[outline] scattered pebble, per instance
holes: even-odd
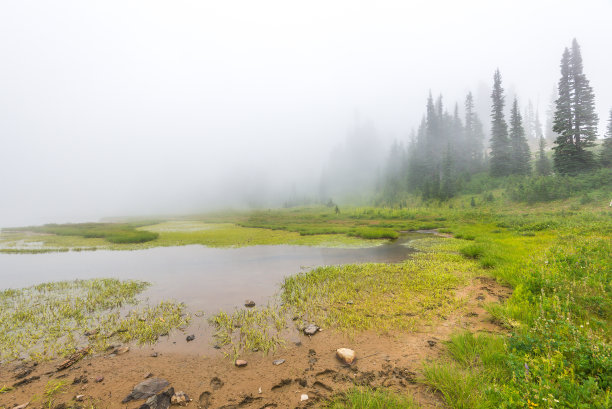
[[[278,359],[273,361],[273,365],[277,365],[276,366],[283,364],[285,361],[285,359]]]
[[[186,341],[189,342],[194,340],[195,339],[195,335],[193,333],[192,335],[188,335],[186,338]]]
[[[25,402],[27,403],[17,406],[16,406],[12,409],[24,409],[28,406],[30,402]]]
[[[149,372],[144,375],[144,379],[147,379],[153,376],[153,373]]]
[[[307,401],[309,398],[307,394],[302,394],[300,400],[301,401]]]
[[[258,394],[262,394],[262,389],[263,388],[259,387],[258,392]]]
[[[80,402],[84,401],[85,395],[76,395],[75,400],[79,402]]]
[[[99,376],[101,377],[97,377],[95,380],[95,382],[99,383],[103,381],[104,380],[104,376]]]
[[[245,367],[247,365],[247,361],[238,359],[238,360],[235,361],[235,366],[240,367]]]
[[[179,391],[174,394],[171,398],[171,404],[176,405],[186,406],[191,400],[188,396],[188,395],[181,391]]]
[[[255,303],[253,300],[246,300],[244,305],[246,306],[244,307],[250,308],[255,307],[256,304]]]
[[[430,340],[427,341],[427,342],[430,347],[432,347],[436,345],[436,341]]]
[[[150,354],[150,357],[158,357],[158,353],[156,352],[154,352]]]
[[[320,329],[321,328],[314,324],[309,324],[303,331],[305,335],[313,336],[311,335],[313,335],[320,330]]]
[[[355,351],[352,350],[347,348],[340,348],[336,350],[336,355],[339,360],[340,360],[344,363],[350,365],[354,362],[356,356]]]

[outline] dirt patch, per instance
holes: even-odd
[[[60,372],[55,370],[64,359],[37,365],[13,363],[0,366],[0,385],[11,386],[28,379],[11,391],[0,395],[0,407],[9,408],[32,401],[34,396],[41,396],[49,380],[60,379],[66,381],[65,392],[56,395],[54,405],[73,402],[76,395],[84,395],[84,406],[93,403],[96,408],[138,408],[144,401],[121,403],[137,384],[151,376],[167,380],[176,391],[184,391],[194,399],[188,407],[213,409],[224,408],[254,408],[319,407],[324,400],[356,384],[389,388],[411,394],[422,408],[443,408],[441,400],[417,382],[423,361],[437,358],[443,353],[445,340],[453,333],[462,329],[473,331],[503,332],[501,328],[492,323],[484,307],[487,303],[503,301],[511,294],[511,290],[486,277],[477,277],[466,287],[456,290],[457,296],[463,300],[463,306],[444,319],[417,332],[388,334],[362,333],[352,336],[325,330],[311,337],[302,336],[297,344],[291,343],[273,355],[263,356],[259,353],[250,353],[240,357],[248,361],[247,367],[238,368],[227,358],[204,351],[200,355],[157,351],[155,347],[141,348],[132,347],[126,354],[111,356],[102,354],[86,356]],[[336,358],[335,352],[340,346],[356,350],[357,358],[353,365],[345,365]],[[42,407],[44,402],[39,400],[28,407]],[[282,365],[273,365],[275,359],[285,359]],[[308,394],[308,401],[300,402],[301,394]]]

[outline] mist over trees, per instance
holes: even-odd
[[[523,111],[515,94],[506,120],[506,97],[500,70],[494,72],[490,98],[490,138],[487,145],[482,123],[475,109],[475,101],[471,91],[466,95],[461,112],[456,102],[449,111],[442,94],[434,98],[430,92],[425,105],[425,113],[417,130],[412,132],[407,141],[395,141],[390,147],[381,172],[377,169],[379,202],[403,205],[407,194],[420,195],[424,199],[446,200],[461,192],[462,187],[474,174],[487,172],[492,178],[512,176],[516,177],[573,174],[591,170],[599,166],[612,167],[612,111],[604,142],[598,155],[594,153],[597,137],[597,116],[594,103],[594,93],[584,73],[580,47],[574,39],[570,50],[566,48],[561,59],[561,77],[548,105],[545,124],[541,123],[540,114],[529,99]],[[548,156],[552,147],[554,165]]]

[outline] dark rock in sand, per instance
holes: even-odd
[[[186,337],[186,341],[189,342],[194,340],[195,339],[195,335],[191,334],[193,335],[189,335]]]
[[[256,304],[255,303],[253,300],[246,300],[244,305],[246,306],[244,307],[250,308],[255,307]]]
[[[427,342],[430,347],[432,347],[436,345],[436,341],[432,340],[428,340]]]
[[[158,378],[149,378],[135,386],[131,393],[125,397],[122,401],[122,403],[126,403],[133,400],[146,399],[153,396],[157,394],[165,388],[169,386],[169,382],[164,379]],[[168,397],[168,403],[171,397],[174,393],[173,389],[171,394]]]
[[[138,408],[140,409],[167,409],[171,406],[172,398],[174,395],[174,388],[170,387],[169,389],[161,393],[159,393],[149,397],[145,403]]]
[[[307,335],[311,336],[317,333],[320,329],[317,325],[313,324],[309,324],[303,331],[305,335]]]
[[[210,397],[211,393],[207,391],[205,391],[200,394],[198,401],[199,405],[199,407],[204,409],[208,409],[210,404]]]

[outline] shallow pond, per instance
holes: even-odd
[[[366,262],[398,262],[406,259],[413,250],[409,241],[422,236],[417,233],[403,234],[398,240],[375,247],[354,249],[336,248],[320,248],[304,246],[258,246],[238,248],[212,248],[196,245],[177,247],[164,247],[131,251],[98,251],[28,254],[0,254],[0,289],[24,287],[44,282],[65,280],[110,277],[148,281],[154,285],[143,295],[153,301],[169,299],[185,302],[192,311],[216,312],[220,309],[231,309],[243,305],[246,299],[251,299],[258,303],[263,303],[277,291],[284,277],[319,266]]]

